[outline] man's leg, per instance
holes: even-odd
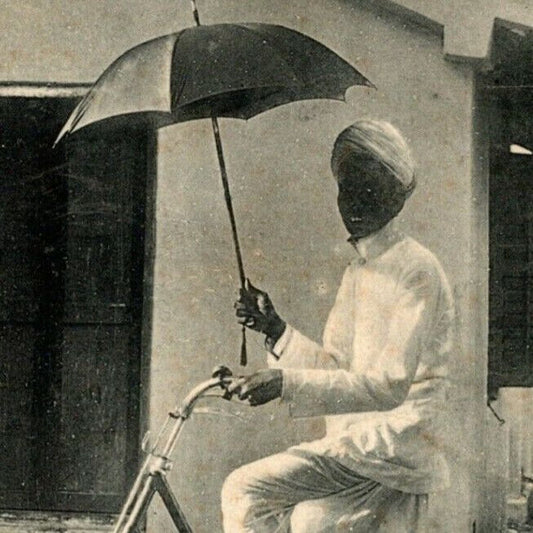
[[[302,455],[290,452],[286,452],[255,461],[236,470],[228,476],[222,490],[222,507],[224,531],[228,533],[270,533],[287,531],[290,523],[290,515],[295,505],[301,502],[325,497],[329,495],[341,492],[355,485],[362,484],[361,490],[370,491],[377,483],[360,477],[333,459],[309,454]]]
[[[290,517],[291,533],[338,533],[339,531],[355,533],[423,533],[427,531],[425,524],[427,512],[427,495],[409,494],[377,484],[367,481],[339,493],[322,498],[301,502],[296,505]]]

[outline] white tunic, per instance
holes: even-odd
[[[286,402],[293,417],[326,416],[326,435],[323,439],[298,445],[295,449],[331,456],[357,473],[395,489],[412,493],[427,493],[441,488],[448,483],[448,469],[444,458],[441,415],[446,406],[447,364],[452,342],[453,300],[445,274],[434,255],[414,240],[388,227],[357,244],[358,255],[346,270],[325,328],[322,347],[288,325],[269,356],[269,366],[283,368],[282,402]]]

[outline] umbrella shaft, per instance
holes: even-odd
[[[212,125],[216,146],[224,193],[226,204],[231,226],[232,234],[236,256],[238,266],[240,282],[242,288],[245,288],[245,275],[241,251],[238,236],[236,222],[233,208],[232,201],[224,158],[222,145],[217,117],[212,117]]]
[[[216,146],[226,204],[229,216],[237,262],[241,287],[245,289],[245,277],[244,268],[237,230],[236,222],[233,209],[232,201],[227,174],[218,122],[217,117],[212,117],[212,125]],[[197,27],[201,25],[196,0],[191,0],[193,15]],[[243,329],[243,344],[245,334]]]

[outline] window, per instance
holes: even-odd
[[[119,132],[97,127],[79,134],[52,150],[53,141],[76,102],[76,97],[20,97],[0,97],[0,165],[2,197],[0,204],[0,439],[0,508],[113,512],[119,509],[137,465],[139,418],[146,184],[150,169],[149,132],[125,127]]]
[[[494,35],[495,69],[486,77],[487,91],[490,98],[490,189],[489,193],[490,239],[490,258],[489,387],[493,390],[501,386],[533,387],[533,367],[532,354],[533,332],[533,158],[531,154],[533,146],[533,32],[529,29],[515,30],[514,26],[501,22],[496,26]]]

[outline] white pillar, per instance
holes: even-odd
[[[503,417],[508,425],[509,433],[509,460],[508,479],[507,502],[507,515],[513,522],[520,523],[524,523],[527,519],[527,498],[522,494],[523,486],[522,478],[523,462],[523,451],[524,431],[528,424],[525,420],[525,398],[524,389],[520,388],[502,388],[500,394]]]
[[[523,476],[529,480],[533,480],[533,388],[521,389],[523,390],[523,428],[522,451],[522,456]]]
[[[517,388],[501,388],[500,393],[502,411],[502,415],[509,427],[509,452],[508,491],[508,496],[513,497],[517,497],[521,494],[522,476],[522,398],[521,389]]]

